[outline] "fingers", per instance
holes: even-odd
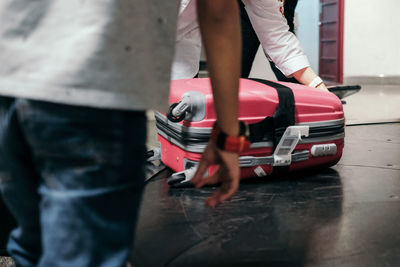
[[[206,205],[213,208],[217,205],[219,204],[219,200],[218,202],[221,192],[220,194],[220,190],[217,191],[211,196],[207,198],[205,204],[206,202]]]
[[[191,178],[191,183],[197,188],[202,186],[202,181],[205,174],[208,168],[209,164],[207,161],[202,158],[200,162],[196,172],[192,179]]]
[[[225,184],[221,186],[221,188],[217,191],[210,197],[206,200],[206,205],[211,206],[209,207],[214,207],[219,204],[233,196],[237,191],[239,186],[239,179],[235,179],[237,180],[235,181],[232,180],[229,184]]]
[[[321,83],[321,84],[316,87],[316,88],[321,90],[324,91],[329,92],[329,91],[325,84],[323,83]]]
[[[221,187],[217,191],[213,193],[213,195],[206,200],[206,205],[211,206],[209,207],[214,207],[219,204],[233,196],[237,192],[239,185],[239,177],[238,173],[232,175],[228,175],[231,177],[225,177],[229,172],[225,170],[225,173],[221,168],[211,176],[205,177],[201,176],[199,180],[192,181],[196,188],[203,187],[201,186],[207,185],[216,184],[223,181]]]
[[[238,190],[240,174],[239,165],[239,155],[234,153],[217,150],[213,144],[214,143],[209,143],[206,148],[195,174],[191,180],[191,183],[197,188],[207,184],[213,184],[222,183],[220,189],[216,191],[213,195],[206,200],[206,204],[212,207],[214,207],[229,198]],[[213,174],[207,177],[204,176],[209,166],[215,164],[219,165],[219,169]]]
[[[195,187],[198,188],[199,188],[205,185],[210,185],[218,183],[219,179],[219,176],[218,171],[214,173],[214,174],[207,177],[203,177],[202,179],[197,182],[196,181]]]

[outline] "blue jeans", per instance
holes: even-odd
[[[144,181],[144,162],[146,130],[146,121],[144,112],[106,110],[3,97],[0,97],[0,190],[5,202],[19,224],[10,234],[7,249],[16,262],[16,266],[76,267],[85,266],[124,266],[131,250]]]

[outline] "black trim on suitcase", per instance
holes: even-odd
[[[261,79],[251,78],[251,80],[261,83],[274,88],[277,92],[279,101],[278,105],[272,117],[267,117],[261,122],[249,125],[250,133],[250,138],[251,142],[260,141],[265,138],[266,134],[269,138],[272,134],[272,139],[275,147],[276,147],[285,131],[287,127],[295,125],[295,101],[294,96],[292,90],[288,87],[281,84]],[[273,173],[282,173],[289,171],[290,166],[282,166],[278,167],[274,167]]]
[[[165,120],[161,119],[160,116],[165,116],[163,115],[156,116],[156,124],[159,131],[163,132],[184,146],[189,145],[203,144],[207,143],[210,137],[210,132],[204,133],[188,132],[178,128],[171,127],[171,125],[164,122]],[[344,133],[344,123],[339,123],[341,124],[326,126],[310,126],[310,131],[308,137],[304,137],[303,140],[315,138],[328,138],[328,137]],[[272,123],[270,129],[263,137],[265,137],[258,142],[273,142],[273,135],[272,128]],[[271,119],[273,117],[268,117]]]
[[[280,139],[285,131],[287,127],[295,124],[295,103],[294,96],[292,90],[288,87],[284,85],[261,79],[250,78],[252,80],[261,83],[274,88],[277,92],[279,101],[278,105],[272,117],[266,117],[263,121],[253,124],[249,124],[250,132],[250,138],[251,142],[259,142],[264,139],[265,139],[266,135],[271,138],[267,138],[274,141],[274,147],[278,144]]]

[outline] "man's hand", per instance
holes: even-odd
[[[326,92],[330,92],[329,91],[325,84],[323,83],[321,83],[321,84],[316,87],[316,88]]]
[[[197,171],[191,181],[197,189],[198,188],[207,185],[221,184],[219,189],[210,197],[206,199],[206,204],[211,207],[214,207],[229,198],[238,190],[240,177],[239,158],[239,154],[230,152],[223,151],[218,149],[213,142],[209,142],[203,154]],[[210,165],[219,165],[218,170],[213,174],[211,176],[203,177]]]
[[[302,84],[305,85],[309,85],[317,75],[310,66],[297,71],[292,74],[294,78]],[[324,91],[329,92],[329,91],[325,84],[323,82],[316,86],[317,89]]]

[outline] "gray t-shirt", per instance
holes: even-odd
[[[42,100],[60,103],[105,108],[140,110],[153,108],[165,110],[167,104],[170,74],[170,67],[174,52],[176,22],[179,0],[7,0],[1,0],[0,5],[0,95]]]

